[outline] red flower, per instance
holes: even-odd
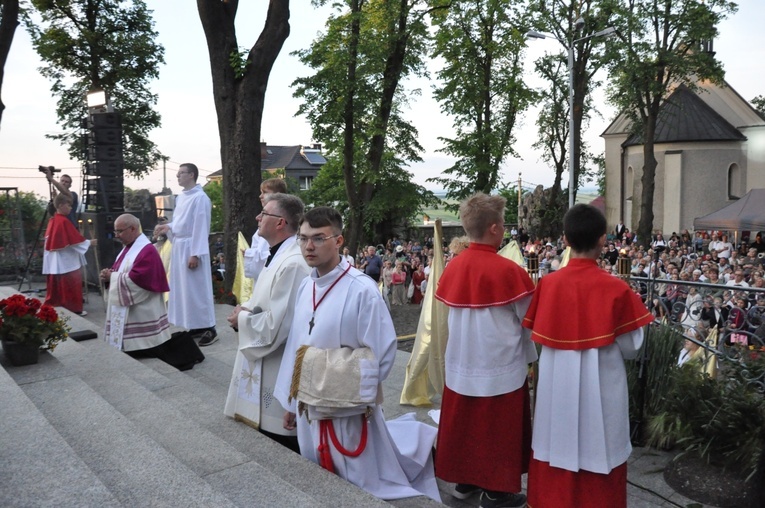
[[[42,320],[48,322],[54,322],[58,320],[58,315],[54,308],[48,305],[43,305],[40,309],[38,313],[38,317]]]
[[[39,310],[42,305],[41,301],[35,298],[27,298],[26,301],[27,306],[31,308],[35,311]]]

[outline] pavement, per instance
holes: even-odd
[[[0,434],[0,492],[7,491],[9,478],[25,478],[29,486],[15,489],[16,497],[0,496],[0,506],[271,506],[359,506],[392,505],[400,507],[440,506],[424,497],[382,502],[275,444],[243,425],[223,417],[222,411],[238,340],[225,319],[233,307],[219,304],[215,306],[220,341],[203,349],[207,359],[190,371],[180,372],[155,359],[134,360],[96,340],[79,343],[69,340],[41,359],[40,366],[10,367],[0,352],[0,363],[9,375],[0,370],[0,429],[16,425],[20,417],[25,427],[39,426],[48,442],[45,454],[39,450],[40,440],[26,435]],[[647,448],[635,448],[628,464],[628,507],[708,507],[678,494],[664,480],[663,471],[672,454]],[[416,407],[399,405],[409,352],[398,351],[393,370],[383,385],[387,420],[413,411],[419,420],[435,426],[427,412],[440,406]],[[84,306],[87,316],[70,315],[73,331],[92,330],[101,335],[106,308],[99,294],[91,291]],[[141,473],[142,467],[162,472],[172,469],[174,488],[181,492],[165,499],[143,492],[147,480]],[[115,434],[95,431],[96,423],[123,425],[129,423],[139,445],[125,444],[133,452],[117,451]],[[61,465],[71,464],[67,472],[76,476],[60,487],[49,486],[44,490],[59,493],[54,500],[40,492],[39,483],[45,478],[61,476]],[[443,505],[454,507],[479,506],[478,494],[464,501],[451,497],[452,484],[439,481]],[[234,490],[265,474],[270,489],[255,500],[252,487],[241,493]],[[125,467],[124,463],[136,462],[135,483],[131,483],[121,474],[104,473],[104,469]],[[178,442],[180,434],[192,434],[198,431],[203,434],[193,442],[208,442],[198,450],[190,451],[187,443]],[[91,434],[87,443],[81,442],[77,433],[66,428],[88,428]],[[29,294],[44,298],[44,284],[36,283]],[[1,299],[17,292],[16,287],[0,286]],[[22,474],[15,470],[22,459],[31,469]],[[48,463],[59,449],[61,462],[55,467]],[[229,444],[239,449],[216,459]],[[162,430],[171,422],[181,430]],[[35,411],[41,412],[47,421],[40,421]]]

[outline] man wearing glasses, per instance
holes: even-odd
[[[112,267],[101,270],[100,278],[109,285],[106,323],[104,335],[106,342],[118,349],[136,357],[156,357],[181,370],[187,370],[205,358],[191,338],[185,335],[171,338],[168,320],[163,295],[169,289],[164,268],[158,252],[143,233],[138,218],[130,214],[122,214],[115,220],[115,236],[124,245]]]
[[[288,412],[284,416],[284,427],[289,430],[297,430],[301,455],[331,470],[344,479],[383,499],[395,499],[423,494],[440,501],[430,453],[436,433],[434,428],[412,420],[386,424],[378,396],[382,394],[381,382],[389,375],[396,356],[396,335],[390,315],[375,282],[340,257],[340,248],[344,244],[341,214],[330,207],[316,207],[306,213],[300,225],[297,240],[306,263],[313,269],[297,291],[293,321],[273,395]],[[308,357],[301,345],[330,354],[371,349],[374,359],[362,360],[358,370],[342,368],[343,362],[330,362],[324,371],[330,380],[314,392],[327,405],[338,409],[332,416],[327,416],[325,404],[306,403],[306,410],[297,418],[299,394],[296,400],[290,396],[296,362],[301,366],[300,373],[322,371],[319,361],[315,369],[307,368],[305,363],[297,361],[299,348],[303,359]],[[338,408],[336,401],[345,399],[347,392],[364,393],[364,399],[371,402]],[[403,438],[409,440],[406,447],[398,445]]]
[[[257,217],[259,225],[259,236],[269,244],[270,252],[256,281],[251,298],[243,304],[236,307],[228,317],[229,324],[238,331],[239,345],[224,411],[226,415],[254,427],[272,439],[299,453],[296,431],[284,429],[282,423],[283,411],[278,402],[273,399],[274,386],[292,321],[297,291],[310,269],[303,258],[295,237],[304,208],[302,201],[298,197],[281,193],[269,194],[264,198],[265,204],[263,210]]]
[[[171,324],[190,330],[192,335],[200,337],[199,346],[209,346],[218,340],[215,325],[215,318],[209,245],[209,238],[211,215],[211,202],[197,181],[199,173],[197,166],[190,163],[180,165],[177,175],[178,183],[184,190],[177,197],[172,222],[156,226],[154,235],[166,234],[172,245],[169,285],[171,290],[168,305],[168,316]]]

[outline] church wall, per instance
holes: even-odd
[[[643,158],[642,147],[638,146],[634,146],[626,148],[625,171],[632,168],[632,189],[625,190],[625,198],[628,199],[631,197],[630,202],[626,204],[625,211],[630,211],[629,215],[625,219],[625,225],[632,231],[636,231],[639,223],[642,186]],[[625,177],[625,183],[629,180]]]
[[[746,190],[748,191],[754,188],[765,188],[765,127],[759,126],[754,127],[744,128],[739,129],[747,138],[745,146],[748,162],[748,166],[745,172],[746,184]]]
[[[614,228],[621,218],[627,221],[626,212],[624,217],[621,216],[622,212],[622,184],[626,185],[626,175],[622,175],[622,166],[621,162],[622,152],[621,145],[626,139],[627,135],[608,135],[604,136],[605,142],[605,168],[606,188],[605,197],[606,213],[605,213],[609,231]],[[625,221],[625,225],[629,226]]]
[[[665,153],[664,162],[664,201],[663,205],[664,215],[664,219],[662,225],[662,231],[667,233],[680,231],[681,217],[682,189],[683,177],[682,179],[683,157],[683,151],[670,151]]]
[[[693,230],[693,220],[730,204],[727,194],[727,181],[728,169],[732,163],[738,164],[744,175],[747,175],[747,162],[744,151],[739,143],[678,143],[655,146],[655,156],[658,162],[656,173],[654,200],[654,231],[660,230],[665,233],[678,232],[684,229]],[[628,181],[627,172],[632,166],[634,178],[632,191],[625,189],[625,212],[629,210],[630,206],[626,199],[632,196],[631,207],[631,214],[625,218],[625,224],[630,230],[636,231],[640,216],[641,183],[643,162],[642,146],[627,147],[624,168],[624,181],[626,186]],[[747,180],[747,189],[752,188]]]
[[[684,158],[683,198],[681,208],[681,229],[693,229],[693,222],[695,218],[711,213],[731,203],[728,197],[728,169],[732,163],[738,164],[745,175],[747,163],[743,150],[734,144],[728,143],[727,148],[686,150]]]

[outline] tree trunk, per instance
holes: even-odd
[[[358,63],[358,50],[360,35],[361,13],[362,0],[352,0],[351,5],[351,32],[348,49],[349,57],[347,73],[347,81],[348,85],[347,98],[343,115],[344,124],[343,157],[343,173],[350,212],[346,243],[351,252],[357,252],[362,237],[364,216],[364,203],[360,190],[361,184],[356,181],[355,146],[354,110],[356,90],[356,71]]]
[[[4,76],[4,69],[10,50],[17,26],[18,26],[19,4],[19,0],[0,0],[1,13],[0,26],[0,91],[1,93]],[[0,124],[2,120],[2,115],[5,107],[0,94]]]
[[[643,136],[644,140],[643,150],[644,162],[641,180],[642,189],[641,193],[640,216],[637,233],[639,244],[647,248],[651,242],[654,215],[653,208],[656,168],[658,164],[654,154],[654,139],[656,124],[656,115],[650,115],[645,119]]]
[[[248,240],[257,228],[256,216],[262,209],[258,198],[261,180],[261,158],[260,151],[261,125],[266,89],[273,65],[289,33],[289,0],[270,0],[265,25],[260,35],[248,54],[243,76],[237,77],[229,59],[233,52],[239,53],[234,24],[239,0],[223,2],[216,0],[197,0],[198,10],[207,41],[213,84],[213,92],[218,122],[223,180],[223,192],[225,252],[227,263],[225,286],[227,290],[231,289],[236,271],[237,237],[240,230]]]

